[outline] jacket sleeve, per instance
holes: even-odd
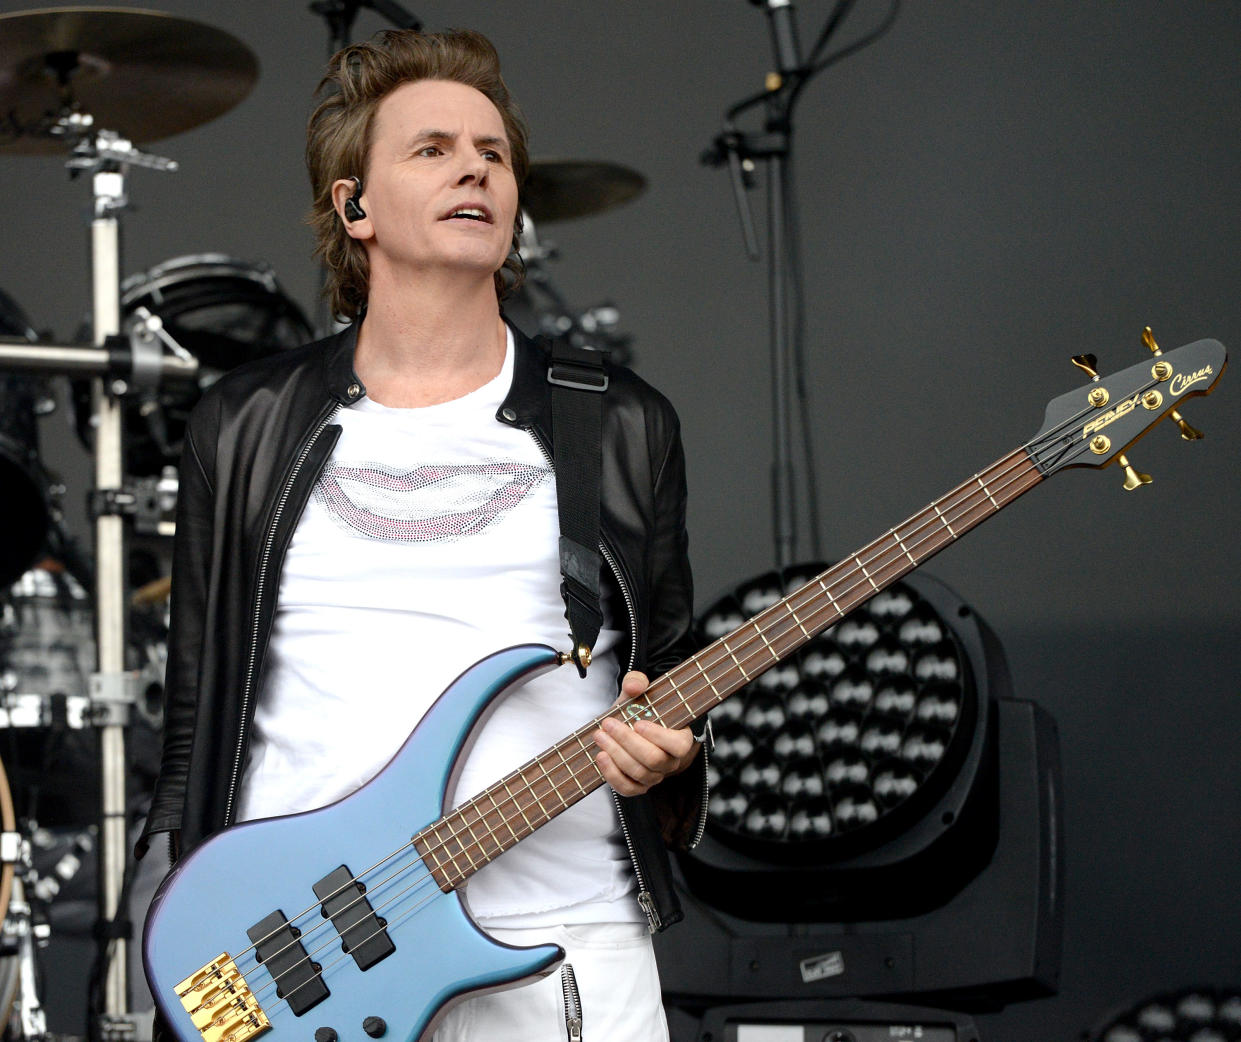
[[[169,643],[164,696],[163,742],[161,764],[147,821],[135,848],[136,857],[142,857],[154,833],[174,832],[180,828],[197,706],[206,612],[206,601],[213,534],[214,496],[212,482],[196,443],[193,418],[187,430],[180,468],[171,587]]]
[[[675,414],[667,407],[669,417],[664,450],[655,471],[654,492],[655,509],[651,551],[650,621],[648,635],[647,673],[653,678],[679,664],[696,650],[693,632],[693,589],[686,524],[687,487],[683,447]],[[687,770],[660,783],[651,792],[665,842],[674,847],[690,846],[700,834],[707,796],[706,755],[699,753]]]

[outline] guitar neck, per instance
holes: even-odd
[[[606,715],[628,722],[647,717],[671,728],[684,728],[875,594],[889,586],[1037,484],[1043,477],[1025,446],[1009,454],[892,529],[655,680],[641,697],[614,707]],[[605,717],[598,717],[417,834],[412,841],[442,890],[449,892],[466,881],[474,872],[601,785],[604,780],[595,763],[596,746],[591,737]]]

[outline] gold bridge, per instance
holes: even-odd
[[[252,994],[247,983],[228,953],[223,953],[176,986],[175,991],[205,1042],[245,1042],[269,1029],[270,1022]]]

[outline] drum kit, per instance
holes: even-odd
[[[233,366],[310,341],[317,332],[301,308],[286,295],[270,266],[213,253],[181,256],[122,280],[118,221],[129,204],[126,179],[131,169],[172,170],[177,164],[139,148],[222,116],[245,97],[258,80],[258,62],[247,46],[221,29],[155,11],[102,7],[66,7],[0,15],[0,155],[63,155],[71,175],[88,175],[92,185],[90,325],[65,344],[37,334],[21,306],[0,289],[0,485],[6,522],[0,553],[0,1030],[10,1038],[47,1038],[46,988],[60,996],[84,990],[42,980],[38,954],[57,928],[56,907],[76,875],[97,875],[96,935],[102,948],[88,1016],[96,1038],[126,1040],[144,1037],[143,1022],[131,1012],[126,899],[132,879],[128,830],[139,815],[158,753],[134,757],[134,747],[156,751],[166,650],[169,545],[177,493],[177,466],[186,419],[205,387]],[[614,306],[575,309],[556,288],[549,266],[556,247],[535,235],[535,225],[583,217],[620,205],[644,190],[642,175],[613,163],[535,159],[524,195],[525,228],[519,241],[528,279],[505,313],[521,328],[629,357]],[[65,381],[76,430],[96,461],[91,510],[95,531],[93,554],[82,553],[63,520],[65,491],[40,451],[39,420],[58,405],[52,380]]]

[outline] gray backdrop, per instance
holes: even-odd
[[[796,171],[806,252],[808,372],[828,556],[843,556],[1028,438],[1041,426],[1044,403],[1081,382],[1068,356],[1093,351],[1107,373],[1145,358],[1138,334],[1149,323],[1165,348],[1210,335],[1235,347],[1241,323],[1239,288],[1241,5],[1231,0],[1049,0],[1039,4],[908,3],[890,35],[812,84],[799,107]],[[1164,986],[1241,980],[1237,917],[1241,707],[1236,698],[1241,628],[1237,392],[1227,374],[1217,394],[1185,409],[1208,439],[1188,446],[1166,424],[1131,453],[1155,484],[1122,493],[1118,470],[1068,472],[1037,491],[929,566],[992,623],[1009,650],[1018,694],[1043,701],[1061,723],[1067,808],[1068,919],[1062,995],[986,1020],[987,1039],[1069,1038],[1111,1006]],[[556,281],[574,302],[616,301],[635,343],[638,369],[680,407],[689,461],[691,533],[700,604],[774,562],[768,492],[770,420],[765,268],[745,260],[726,174],[698,165],[727,104],[758,88],[771,62],[765,17],[742,0],[630,0],[625,4],[424,0],[408,5],[431,27],[472,26],[492,36],[533,127],[534,156],[607,159],[636,167],[650,182],[642,198],[609,214],[542,229],[561,249]],[[222,119],[157,145],[183,165],[179,174],[131,176],[135,210],[125,218],[125,272],[136,272],[178,255],[217,251],[273,264],[291,296],[311,309],[317,280],[304,224],[303,123],[324,56],[326,30],[299,0],[164,0],[159,8],[228,29],[258,53],[263,73],[252,95]],[[41,327],[69,337],[89,301],[85,219],[90,186],[68,182],[58,159],[0,156],[7,201],[0,282]],[[64,412],[44,422],[47,458],[66,475],[73,507],[85,490],[84,456],[64,431]],[[827,13],[826,0],[797,9],[807,42]],[[884,8],[860,3],[842,40],[875,23]],[[361,14],[355,38],[382,27],[376,15]],[[804,514],[799,555],[810,555]]]

